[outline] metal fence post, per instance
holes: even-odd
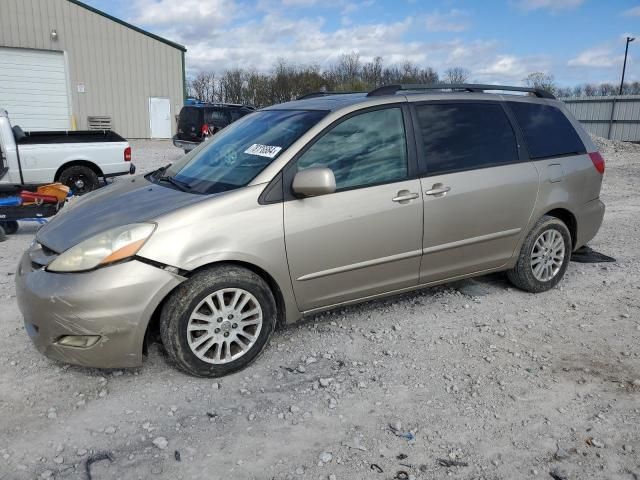
[[[611,114],[610,116],[608,130],[607,139],[611,140],[612,127],[614,120],[616,102],[617,98],[614,96],[612,100],[611,110]]]

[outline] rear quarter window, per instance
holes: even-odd
[[[517,102],[508,102],[523,133],[530,157],[534,159],[538,159],[565,155],[586,153],[586,149],[578,134],[569,120],[561,110],[553,106],[540,104]]]

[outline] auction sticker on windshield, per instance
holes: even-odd
[[[273,146],[258,144],[252,144],[248,149],[243,152],[246,154],[255,155],[264,157],[273,158],[282,150],[282,147],[277,146]]]

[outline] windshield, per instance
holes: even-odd
[[[170,178],[173,184],[180,184],[187,191],[195,193],[215,193],[235,189],[246,185],[295,141],[327,114],[327,111],[268,110],[253,113],[242,118],[225,128],[175,163],[164,172],[164,179]]]

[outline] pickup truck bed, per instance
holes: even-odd
[[[125,139],[113,131],[53,131],[25,132],[18,126],[11,126],[7,112],[0,108],[0,184],[42,185],[59,181],[70,187],[77,196],[101,187],[100,178],[104,178],[135,173],[135,168],[131,162],[131,147]]]
[[[21,132],[25,135],[20,137],[17,141],[18,145],[47,144],[74,143],[111,142],[126,142],[126,140],[115,132],[106,130],[102,131],[53,131]]]

